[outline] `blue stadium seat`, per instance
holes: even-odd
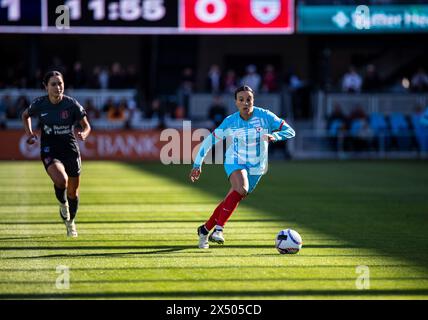
[[[411,134],[409,125],[403,113],[398,112],[394,112],[389,116],[391,127],[391,134],[395,139],[397,146],[398,150],[409,150],[411,147]]]
[[[356,119],[351,122],[350,131],[350,135],[354,137],[358,136],[359,131],[360,131],[363,126],[364,122],[364,120],[360,119]]]
[[[342,120],[336,119],[331,124],[328,130],[328,135],[331,137],[336,137],[338,134],[339,133],[339,129],[342,127],[344,122]]]
[[[428,127],[423,126],[421,122],[421,115],[419,114],[412,114],[411,119],[412,124],[414,129],[414,133],[419,147],[420,152],[428,152]]]
[[[387,134],[388,130],[388,125],[387,123],[384,115],[380,113],[376,112],[373,113],[369,115],[369,124],[372,129],[373,130],[375,135],[378,136],[381,134]]]

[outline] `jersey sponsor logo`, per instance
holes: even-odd
[[[281,12],[281,0],[251,0],[251,12],[252,16],[260,22],[264,24],[268,24],[275,20],[279,16]]]
[[[44,125],[43,129],[46,134],[49,135],[52,133],[52,128],[48,127],[50,126]]]
[[[72,130],[70,125],[54,125],[53,127],[55,136],[56,135],[59,135],[70,134]]]
[[[67,119],[69,116],[69,112],[66,110],[62,111],[61,111],[60,115],[61,119]]]

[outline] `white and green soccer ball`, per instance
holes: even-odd
[[[302,246],[302,239],[300,235],[297,231],[290,229],[284,229],[279,232],[276,237],[275,242],[275,246],[279,253],[284,254],[295,254],[301,250]]]

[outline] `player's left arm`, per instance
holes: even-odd
[[[88,120],[86,116],[84,116],[79,122],[80,126],[82,127],[82,131],[77,132],[77,135],[80,140],[85,141],[91,131],[91,127]]]
[[[295,137],[295,132],[293,128],[284,120],[280,118],[273,113],[269,111],[268,112],[268,116],[271,134],[267,135],[268,140],[274,142],[286,140]]]
[[[77,100],[73,99],[74,101],[74,105],[75,119],[78,120],[82,130],[81,130],[77,132],[77,136],[80,140],[85,141],[91,131],[91,127],[87,118],[87,115],[85,109],[80,104]]]

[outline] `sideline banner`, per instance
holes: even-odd
[[[85,142],[79,141],[79,146],[83,160],[110,160],[133,161],[160,161],[161,151],[164,155],[164,158],[174,163],[191,163],[191,157],[192,151],[199,141],[192,141],[192,131],[177,131],[170,133],[157,130],[151,131],[93,131]],[[0,132],[0,146],[1,144],[0,160],[36,160],[40,159],[40,139],[33,145],[29,145],[25,142],[27,138],[23,130],[6,130]],[[37,132],[38,136],[41,134]]]

